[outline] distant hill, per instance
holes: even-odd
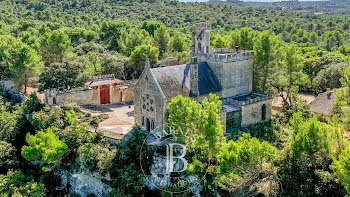
[[[274,2],[287,1],[289,0],[240,0],[242,1],[257,2]],[[211,0],[209,0],[178,0],[181,2],[207,2]],[[332,1],[339,2],[350,2],[350,0],[334,0]],[[327,0],[298,0],[301,1],[329,1]]]

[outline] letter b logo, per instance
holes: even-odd
[[[188,164],[186,159],[184,157],[186,154],[186,149],[184,145],[176,143],[170,143],[166,145],[167,149],[167,166],[166,171],[167,173],[176,172],[182,172],[186,169],[187,165]],[[174,154],[174,152],[177,153],[181,153],[180,155]]]

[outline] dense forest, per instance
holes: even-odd
[[[162,58],[178,57],[180,63],[189,63],[193,25],[199,22],[211,23],[211,47],[250,50],[254,51],[254,91],[272,94],[283,99],[283,109],[269,123],[250,127],[250,132],[229,140],[225,139],[219,117],[222,102],[214,95],[201,104],[180,96],[173,99],[169,105],[169,125],[180,125],[183,130],[189,129],[203,138],[197,139],[179,139],[189,145],[188,149],[191,155],[186,173],[201,176],[206,175],[206,180],[200,183],[200,190],[187,190],[178,196],[194,196],[199,192],[201,196],[244,196],[248,195],[285,196],[350,196],[350,148],[346,137],[350,131],[350,10],[334,10],[326,14],[318,14],[279,10],[273,7],[239,6],[234,3],[182,3],[170,0],[140,0],[136,1],[104,0],[0,0],[0,78],[11,77],[24,94],[28,87],[38,87],[40,91],[52,88],[69,89],[81,86],[93,76],[112,73],[119,79],[136,80],[144,68],[146,56],[150,59],[152,68],[160,66]],[[62,183],[70,176],[84,172],[96,178],[103,186],[101,190],[92,192],[88,196],[146,196],[172,196],[169,192],[147,189],[139,159],[150,161],[142,164],[143,169],[149,168],[154,151],[150,149],[140,153],[147,132],[135,127],[129,138],[116,144],[110,142],[94,131],[98,126],[100,119],[82,111],[79,106],[67,105],[52,107],[40,103],[35,95],[30,95],[21,103],[11,103],[12,95],[7,92],[1,92],[0,103],[0,196],[80,196],[71,192],[71,185]],[[300,92],[316,94],[323,92],[328,88],[333,89],[337,95],[331,117],[311,114],[308,104],[296,95]],[[165,190],[173,192],[193,188],[182,180],[175,180]],[[198,150],[209,150],[198,157],[194,156]],[[200,117],[206,121],[195,120],[191,117]],[[206,128],[207,132],[203,132],[200,128]],[[210,160],[210,165],[204,161]]]

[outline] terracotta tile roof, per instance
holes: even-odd
[[[123,81],[118,79],[112,79],[114,80],[107,79],[109,80],[96,81],[92,81],[85,84],[86,85],[91,87],[96,86],[98,86],[105,85],[118,83],[119,84],[123,83]]]
[[[119,79],[115,79],[114,75],[104,75],[100,76],[96,76],[92,78],[94,79],[90,82],[85,83],[85,85],[91,87],[105,85],[118,83],[116,84],[122,84],[123,82],[123,81]]]

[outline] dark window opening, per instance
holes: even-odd
[[[150,122],[150,121],[147,117],[146,122],[146,129],[147,131],[151,131],[150,125],[151,127]]]
[[[263,104],[261,110],[262,114],[261,119],[262,121],[266,120],[266,104]]]
[[[234,129],[240,128],[241,122],[241,115],[240,111],[233,111],[235,112],[231,112],[227,113],[226,122],[226,131],[228,132]]]
[[[155,127],[155,123],[153,119],[151,122],[151,129],[152,131]]]

